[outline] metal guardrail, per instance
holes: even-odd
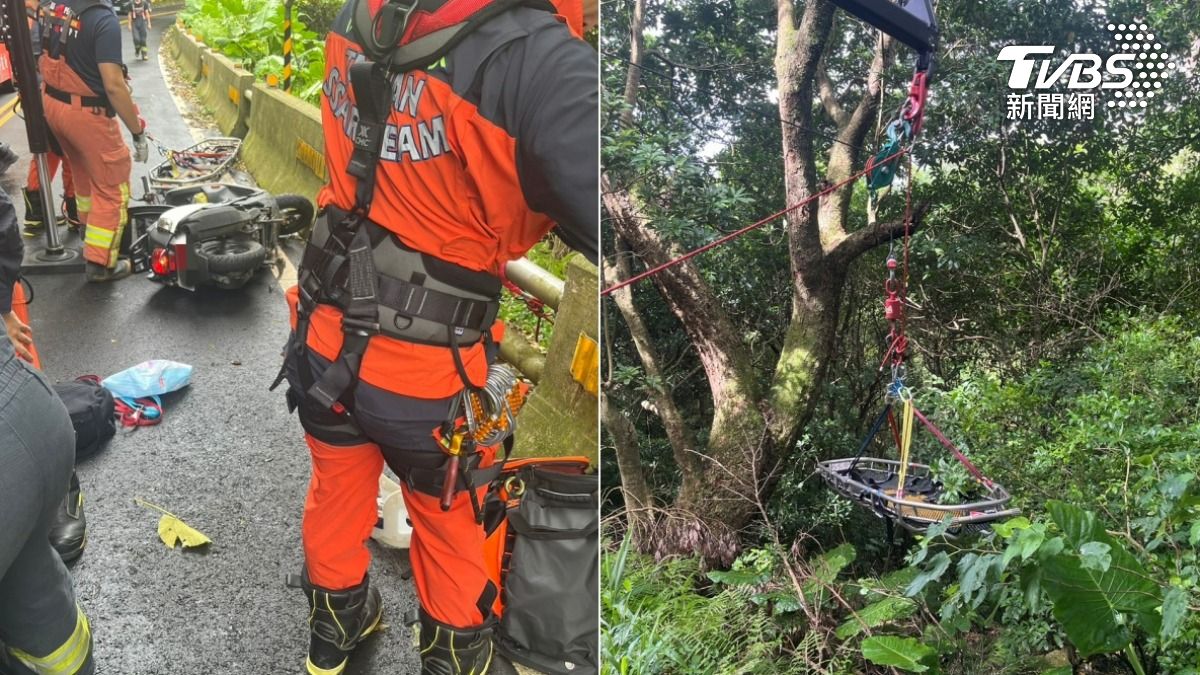
[[[510,262],[506,265],[506,277],[516,285],[554,310],[558,310],[564,293],[565,282],[526,258],[521,258]],[[502,360],[515,366],[523,375],[536,384],[540,381],[544,371],[546,357],[541,348],[519,331],[508,330],[501,344],[500,353]]]

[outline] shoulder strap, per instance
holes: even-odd
[[[354,149],[346,171],[357,179],[355,211],[364,218],[368,214],[373,197],[376,177],[386,122],[392,98],[391,93],[392,81],[383,65],[370,61],[360,61],[350,67],[350,77],[359,113],[359,118],[353,134]]]
[[[460,20],[418,35],[410,33],[410,19],[418,10],[435,16],[442,10],[459,10],[453,6],[456,0],[387,0],[374,18],[370,16],[369,0],[354,0],[351,25],[352,36],[371,60],[387,63],[392,72],[406,72],[425,68],[441,59],[456,45],[477,28],[498,15],[513,8],[524,6],[551,12],[557,12],[549,0],[489,0]],[[437,26],[443,22],[433,21],[431,25]]]

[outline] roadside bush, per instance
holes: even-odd
[[[337,15],[344,3],[344,0],[299,0],[294,6],[297,13],[302,17],[309,28],[322,37],[330,30]]]
[[[181,15],[184,24],[210,47],[234,61],[263,81],[272,74],[282,82],[284,8],[282,0],[187,0],[186,10]],[[324,75],[323,37],[309,29],[300,16],[293,16],[293,94],[311,104],[319,101]],[[231,21],[229,17],[239,17],[238,21]]]

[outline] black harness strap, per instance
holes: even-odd
[[[377,298],[377,275],[372,256],[372,240],[365,226],[375,191],[376,178],[386,121],[390,106],[392,82],[383,65],[365,61],[351,66],[350,76],[359,112],[359,120],[353,135],[354,150],[346,171],[357,179],[355,210],[332,227],[324,252],[309,244],[301,266],[295,344],[298,374],[304,395],[327,409],[347,408],[343,398],[353,390],[370,337],[379,333]],[[349,271],[346,285],[349,295],[342,309],[343,346],[338,359],[315,381],[307,353],[307,336],[311,314],[326,291],[334,292],[334,279],[347,267]],[[282,371],[271,388],[278,386],[286,372]],[[341,250],[329,252],[331,244]]]
[[[857,465],[865,451],[879,432],[891,409],[891,403],[888,403],[874,421],[868,432],[862,441],[855,456],[850,465],[843,473],[848,475],[855,471]]]

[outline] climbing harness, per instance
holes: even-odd
[[[486,272],[472,270],[410,248],[391,232],[369,218],[398,75],[431,66],[471,32],[499,13],[520,5],[554,10],[546,0],[388,0],[372,18],[367,0],[355,0],[351,29],[367,56],[349,67],[349,78],[359,114],[346,173],[356,179],[354,207],[348,212],[328,205],[318,217],[299,268],[296,329],[291,344],[300,388],[287,391],[290,411],[302,404],[333,412],[354,425],[354,392],[363,358],[371,337],[381,335],[412,343],[448,347],[464,387],[443,424],[430,432],[447,458],[436,468],[428,467],[428,458],[415,457],[407,479],[411,488],[440,498],[442,510],[448,510],[456,492],[467,491],[478,521],[484,517],[477,489],[495,483],[511,448],[515,418],[529,388],[510,367],[497,364],[489,366],[488,377],[481,386],[470,381],[460,350],[482,342],[490,355],[495,351],[490,328],[498,316],[502,279]],[[318,378],[309,361],[308,332],[311,318],[320,303],[339,308],[344,336],[341,352]],[[483,447],[503,446],[493,464],[482,468]],[[271,388],[276,388],[285,378],[286,362]]]

